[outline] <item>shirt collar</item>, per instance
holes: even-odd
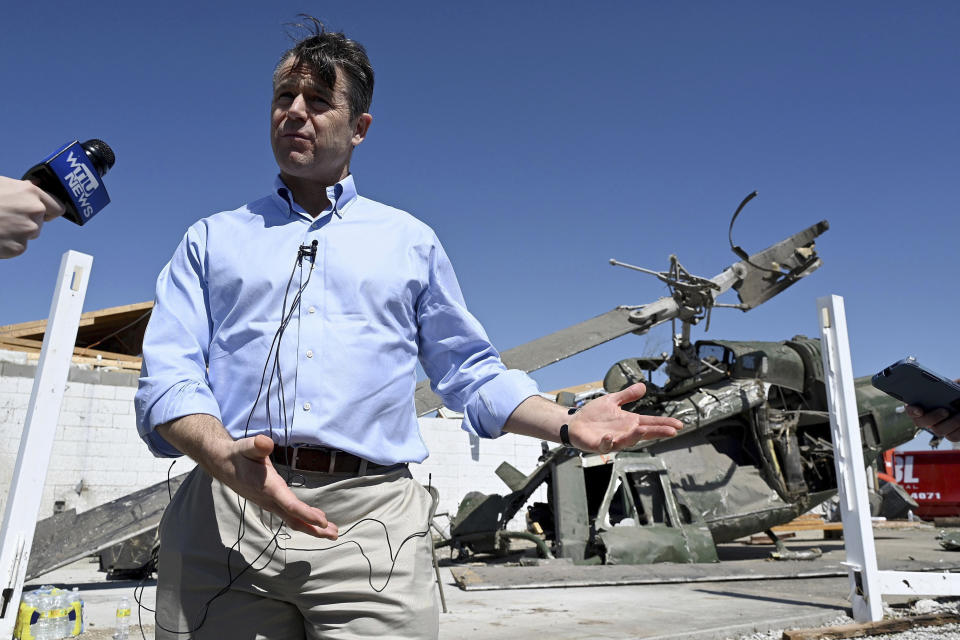
[[[351,173],[342,180],[326,188],[327,197],[332,204],[323,211],[318,218],[334,213],[341,218],[343,214],[357,198],[357,193],[353,176]],[[289,216],[298,215],[304,216],[312,221],[315,220],[302,207],[295,202],[289,189],[278,173],[274,182],[274,193],[279,200],[279,203]]]

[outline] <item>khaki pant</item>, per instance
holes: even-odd
[[[290,470],[277,466],[282,475],[290,474],[291,487],[299,499],[323,510],[340,529],[338,541],[320,539],[287,529],[279,518],[243,499],[196,467],[175,495],[161,522],[157,596],[156,639],[211,638],[218,640],[252,640],[434,638],[438,637],[438,610],[428,527],[432,499],[403,466],[382,475],[347,477]]]

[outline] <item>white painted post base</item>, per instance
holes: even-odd
[[[849,571],[853,614],[858,622],[882,620],[882,595],[960,595],[960,574],[887,571],[878,570],[863,459],[861,433],[857,408],[843,298],[835,295],[817,299],[822,345],[822,354],[829,405],[832,438],[846,553],[846,565]]]
[[[17,614],[56,430],[92,263],[92,256],[68,250],[63,256],[20,442],[19,451],[0,532],[0,634],[0,639],[12,637]]]

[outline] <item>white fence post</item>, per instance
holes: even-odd
[[[882,620],[882,595],[960,595],[960,574],[921,572],[882,571],[878,569],[868,496],[860,426],[857,408],[843,298],[832,295],[817,300],[822,342],[822,357],[829,403],[831,429],[846,553],[846,564],[850,575],[852,610],[858,622]]]
[[[92,256],[69,250],[63,256],[27,411],[16,464],[0,530],[0,589],[0,638],[12,637],[50,458],[92,263]]]
[[[849,573],[853,614],[857,621],[876,621],[882,619],[882,598],[877,573],[877,565],[863,457],[863,451],[843,299],[834,295],[817,299],[822,343],[822,357],[828,397],[835,466],[846,553],[846,563]]]

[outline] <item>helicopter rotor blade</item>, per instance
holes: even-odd
[[[637,326],[629,321],[630,309],[624,308],[617,308],[603,314],[503,352],[501,356],[504,363],[508,368],[526,371],[534,371],[621,336],[638,330]],[[424,380],[417,384],[415,395],[417,415],[420,416],[440,408],[443,404],[442,400],[430,390],[429,381]]]
[[[814,239],[829,229],[829,222],[823,220],[785,239],[734,264],[709,280],[713,287],[706,286],[678,288],[677,295],[661,298],[655,302],[636,308],[630,315],[630,320],[637,325],[638,330],[646,331],[657,325],[674,318],[686,319],[697,315],[701,310],[714,306],[716,299],[731,288],[737,291],[741,304],[737,307],[746,312],[773,297],[820,267],[822,263],[816,253]]]
[[[823,220],[802,231],[753,255],[748,259],[737,264],[745,270],[734,287],[745,310],[753,308],[778,294],[799,280],[816,270],[822,264],[815,250],[814,239],[829,229],[829,221]]]

